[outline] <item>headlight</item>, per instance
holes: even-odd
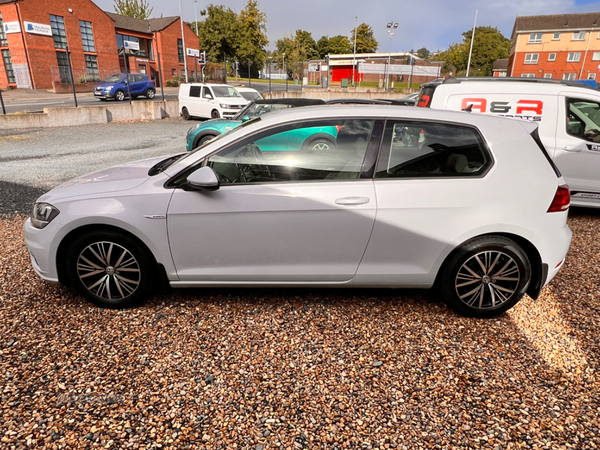
[[[226,104],[220,104],[220,107],[223,109],[230,109],[231,107],[230,105]]]
[[[196,131],[200,126],[202,124],[197,124],[195,125],[188,130],[187,135],[189,135]]]
[[[35,228],[42,229],[44,228],[61,212],[53,206],[47,203],[36,203],[33,208],[31,216],[31,222]]]
[[[105,90],[108,91],[112,90],[114,87],[112,84],[111,86],[109,86],[105,87]]]

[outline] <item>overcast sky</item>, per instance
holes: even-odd
[[[461,33],[472,28],[478,9],[477,26],[495,26],[509,39],[516,16],[593,12],[600,12],[600,1],[589,0],[425,0],[406,2],[395,0],[259,0],[259,7],[267,16],[267,30],[270,43],[269,49],[273,49],[275,41],[300,29],[310,31],[316,41],[322,36],[350,35],[356,24],[364,22],[373,28],[381,52],[415,50],[424,46],[431,51],[447,48],[451,44],[462,40]],[[201,21],[200,11],[209,4],[224,5],[238,12],[244,8],[248,0],[207,1],[180,0],[184,21],[195,21],[195,6],[198,20]],[[152,17],[169,16],[179,16],[179,0],[147,0],[153,11]],[[94,0],[99,7],[110,12],[114,12],[114,0]],[[392,21],[400,24],[391,41],[386,29],[386,24]]]

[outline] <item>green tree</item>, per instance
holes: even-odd
[[[241,32],[241,39],[237,54],[242,67],[247,70],[247,61],[250,60],[252,65],[256,70],[260,70],[266,55],[265,47],[269,44],[266,26],[267,18],[266,14],[260,11],[258,7],[258,1],[254,0],[248,0],[246,7],[240,12],[239,17]]]
[[[153,11],[153,8],[149,6],[148,2],[145,0],[114,0],[114,9],[117,14],[123,15],[140,19],[145,19],[149,18]]]
[[[347,37],[339,35],[330,38],[326,36],[324,36],[317,42],[316,47],[319,54],[319,58],[323,59],[328,54],[343,54],[352,53],[353,49],[352,45]]]
[[[378,47],[378,41],[374,38],[374,33],[371,27],[364,22],[357,27],[356,32],[356,53],[373,53],[377,51]],[[355,31],[353,28],[349,41],[353,49],[354,46],[354,37]]]
[[[238,16],[233,10],[222,5],[217,5],[209,4],[206,9],[201,11],[201,15],[207,18],[203,22],[199,23],[198,37],[201,51],[206,51],[209,59],[214,62],[220,62],[226,59],[232,59],[237,55],[241,45],[242,26]]]
[[[468,75],[479,76],[490,76],[492,73],[492,67],[495,60],[503,58],[508,58],[511,45],[510,40],[504,37],[498,29],[494,27],[484,26],[475,28],[475,35],[471,60],[471,68]],[[466,74],[467,66],[472,34],[472,30],[462,33],[463,42],[451,44],[448,49],[440,53],[436,59],[440,61],[445,61],[446,63],[442,71],[447,74],[451,69],[451,65],[456,68],[456,76],[461,76]]]
[[[424,47],[417,50],[417,56],[421,57],[422,58],[427,59],[431,53],[427,48]]]
[[[311,33],[303,30],[297,30],[294,36],[287,36],[276,41],[276,49],[272,56],[274,61],[280,64],[283,58],[285,52],[286,66],[288,73],[293,74],[294,78],[303,76],[303,63],[312,59],[319,59],[319,54],[316,43],[312,37]]]

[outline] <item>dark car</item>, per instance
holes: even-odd
[[[121,73],[110,76],[103,81],[96,84],[94,88],[94,96],[100,100],[113,99],[118,101],[122,101],[130,95],[133,100],[139,96],[144,96],[149,99],[154,98],[156,91],[154,83],[144,74],[129,74],[127,77],[126,74]]]

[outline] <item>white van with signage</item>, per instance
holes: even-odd
[[[422,85],[417,106],[488,114],[536,122],[539,124],[538,132],[541,142],[562,173],[571,190],[571,205],[600,208],[600,91],[577,82],[545,79],[501,78],[450,78],[441,82],[433,82]],[[506,136],[507,141],[512,137]]]
[[[233,86],[222,84],[184,83],[180,85],[179,94],[179,110],[182,117],[187,120],[193,117],[202,118],[210,118],[233,117],[238,111],[249,103]]]

